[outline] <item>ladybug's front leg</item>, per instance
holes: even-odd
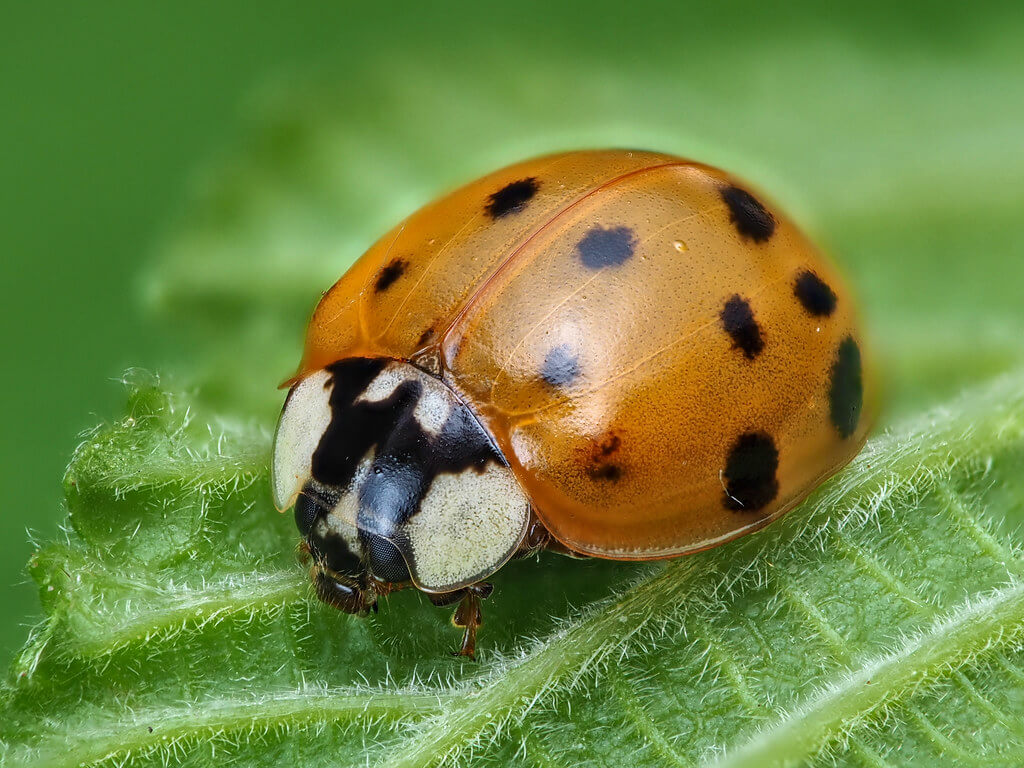
[[[475,651],[477,630],[482,624],[481,601],[489,596],[493,590],[493,584],[481,582],[454,592],[430,596],[431,601],[437,606],[450,605],[458,600],[459,604],[453,614],[452,621],[454,625],[465,629],[461,647],[454,655],[465,656],[475,660]]]

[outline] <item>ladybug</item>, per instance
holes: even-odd
[[[537,158],[496,171],[418,210],[379,240],[324,295],[310,320],[302,363],[290,386],[274,442],[272,491],[278,509],[294,508],[318,597],[343,611],[363,615],[391,590],[414,586],[438,606],[458,603],[453,622],[465,630],[460,654],[473,656],[487,578],[510,559],[547,549],[574,556],[627,560],[670,558],[707,549],[760,529],[792,508],[822,481],[851,460],[865,442],[871,411],[863,345],[852,298],[833,268],[781,212],[731,175],[703,164],[658,152],[610,150],[570,152]]]

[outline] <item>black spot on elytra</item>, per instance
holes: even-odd
[[[807,312],[816,317],[827,317],[833,313],[837,304],[837,297],[830,287],[813,272],[809,270],[804,270],[798,275],[794,284],[794,294]]]
[[[425,345],[433,338],[434,334],[433,328],[427,328],[420,336],[417,342],[417,347],[421,347]]]
[[[774,233],[775,225],[775,219],[754,196],[745,190],[735,186],[729,186],[721,189],[720,195],[729,208],[731,221],[735,226],[740,235],[759,243],[767,241]]]
[[[395,258],[384,267],[378,275],[374,289],[377,294],[387,289],[403,275],[409,263],[401,258]]]
[[[578,356],[573,354],[571,344],[562,344],[551,349],[546,356],[541,371],[541,377],[550,385],[556,387],[562,387],[570,385],[580,374]]]
[[[855,431],[860,417],[863,400],[862,364],[860,349],[852,337],[846,337],[840,344],[831,369],[831,381],[829,393],[830,415],[833,424],[842,438],[850,437]]]
[[[604,457],[608,457],[616,454],[621,446],[621,438],[616,434],[612,433],[603,439],[596,447],[595,452],[595,456]]]
[[[403,381],[388,397],[375,402],[359,398],[387,363],[383,359],[349,358],[327,366],[333,381],[329,402],[332,417],[312,456],[312,480],[304,487],[300,499],[306,495],[322,514],[333,508],[341,494],[351,487],[361,460],[372,450],[374,458],[370,470],[358,485],[358,510],[356,523],[366,565],[361,565],[344,540],[328,532],[321,535],[315,528],[316,515],[305,508],[296,507],[296,520],[313,554],[339,574],[357,576],[369,566],[370,571],[389,582],[402,582],[410,578],[402,556],[389,540],[400,526],[416,514],[435,477],[443,473],[482,472],[490,461],[505,466],[504,460],[487,434],[465,406],[455,406],[438,435],[427,433],[413,414],[422,394],[422,383],[414,378]]]
[[[490,196],[485,209],[486,213],[493,219],[497,219],[513,213],[520,212],[535,195],[540,187],[536,178],[531,177],[510,183]]]
[[[731,447],[723,474],[725,489],[723,504],[728,509],[736,511],[755,511],[763,508],[775,499],[778,492],[778,483],[776,475],[778,467],[778,452],[771,437],[762,431],[742,434]]]
[[[613,482],[617,481],[621,478],[622,470],[620,466],[610,463],[605,463],[593,466],[589,472],[590,477],[596,480],[605,480]]]
[[[734,347],[742,351],[748,360],[754,360],[763,350],[764,344],[759,325],[754,318],[752,310],[748,302],[737,294],[728,300],[720,314],[723,329],[728,333],[732,340]]]
[[[600,441],[595,443],[592,448],[587,473],[594,480],[605,480],[614,482],[620,479],[623,473],[622,467],[613,461],[621,446],[621,439],[616,433],[609,433]]]
[[[623,226],[612,227],[607,229],[595,225],[577,244],[577,250],[584,265],[591,270],[620,265],[629,259],[634,253],[636,246],[635,235],[630,228]]]

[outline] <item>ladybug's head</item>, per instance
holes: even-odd
[[[360,514],[360,500],[367,488],[375,446],[388,431],[388,425],[353,407],[387,363],[383,360],[357,358],[342,361],[304,376],[293,385],[286,400],[275,437],[272,471],[274,503],[281,512],[293,506],[297,526],[304,539],[303,548],[313,559],[313,581],[319,598],[349,613],[362,613],[373,600],[374,584],[409,582],[410,574],[403,555],[395,544],[390,543],[380,515]]]
[[[273,482],[275,505],[282,511],[294,504],[296,521],[319,571],[330,580],[322,586],[317,575],[320,597],[341,607],[365,605],[354,598],[357,592],[384,590],[384,585],[410,583],[428,592],[450,592],[486,577],[503,564],[519,545],[529,519],[530,504],[492,438],[469,409],[443,380],[409,363],[379,358],[346,358],[304,376],[293,387],[284,406],[274,443]]]

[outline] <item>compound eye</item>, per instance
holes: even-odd
[[[313,529],[316,522],[326,511],[312,497],[305,493],[300,493],[296,500],[294,512],[297,528],[304,537],[309,537]]]
[[[383,581],[390,583],[399,583],[409,581],[411,577],[406,560],[396,544],[380,536],[372,534],[364,534],[363,539],[367,558],[374,576]]]

